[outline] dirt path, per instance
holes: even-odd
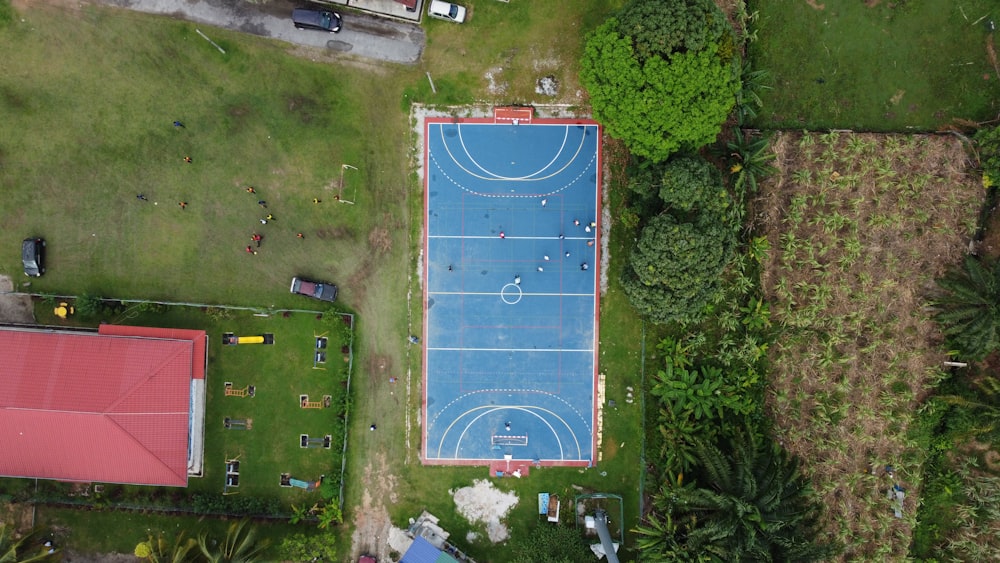
[[[12,279],[8,276],[0,275],[0,322],[9,323],[35,323],[33,312],[32,303],[30,297],[17,295],[7,295],[7,293],[15,290]]]
[[[354,509],[355,517],[354,521],[355,529],[352,535],[351,561],[355,561],[362,553],[374,555],[378,561],[389,561],[389,548],[387,544],[391,523],[385,502],[395,503],[399,500],[395,491],[396,476],[389,471],[384,453],[379,453],[369,458],[365,471],[364,487],[360,506]]]

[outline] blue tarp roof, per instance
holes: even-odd
[[[422,537],[417,536],[414,541],[401,559],[400,563],[457,563],[455,559],[439,550]]]

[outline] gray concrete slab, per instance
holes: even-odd
[[[258,6],[231,0],[102,0],[107,4],[142,12],[165,15],[203,24],[279,40],[294,44],[320,48],[350,56],[404,64],[416,64],[419,60],[426,41],[423,29],[418,25],[352,11],[342,13],[343,25],[341,32],[333,34],[318,31],[294,29],[290,18],[292,3],[277,3]],[[396,3],[391,0],[359,0],[370,3]],[[211,36],[211,30],[203,29],[206,34]]]
[[[404,4],[395,0],[326,0],[320,3],[330,3],[342,5],[347,7],[373,13],[371,14],[396,18],[407,21],[416,22],[420,22],[425,4],[425,0],[415,0],[416,5],[413,11],[408,10]]]

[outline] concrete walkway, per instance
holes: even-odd
[[[280,40],[293,44],[321,48],[357,57],[402,64],[416,64],[419,60],[426,41],[423,29],[416,24],[351,11],[342,13],[343,27],[341,32],[333,34],[318,31],[294,29],[290,16],[293,3],[280,2],[258,6],[231,0],[101,0],[107,4],[142,12],[170,16],[198,23]],[[391,0],[346,0],[358,8],[391,10],[406,13],[405,7]],[[420,10],[409,15],[419,18]],[[201,30],[211,37],[211,29]]]

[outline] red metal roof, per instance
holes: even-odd
[[[206,331],[198,330],[162,328],[120,325],[104,324],[99,326],[98,333],[104,335],[133,336],[187,340],[193,341],[194,347],[194,356],[195,362],[192,367],[194,379],[205,379],[206,339]]]
[[[196,365],[204,366],[204,332],[184,338],[170,337],[164,331],[150,333],[159,337],[113,336],[116,331],[126,332],[136,327],[110,327],[97,333],[0,329],[0,475],[63,480],[178,486],[186,486],[191,379]],[[201,342],[201,358],[196,357],[196,342]]]

